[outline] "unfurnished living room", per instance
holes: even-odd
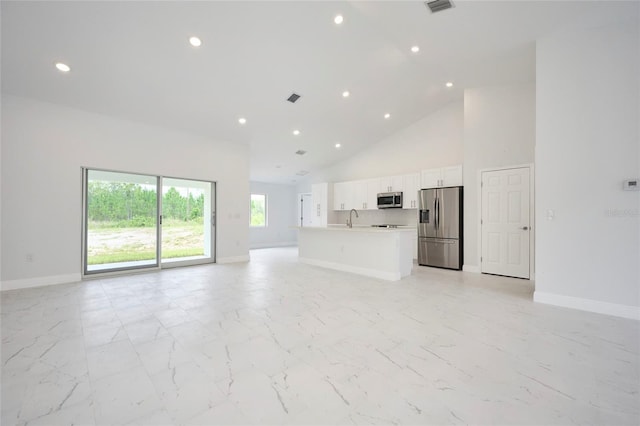
[[[1,425],[575,425],[640,425],[640,1],[162,1],[1,1],[0,251]]]

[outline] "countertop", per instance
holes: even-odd
[[[404,232],[416,232],[416,227],[407,225],[405,226],[400,226],[396,228],[385,228],[373,227],[370,225],[358,225],[354,224],[352,228],[348,228],[346,224],[330,224],[326,227],[295,227],[296,229],[300,229],[318,231],[339,231],[358,232],[381,233]]]

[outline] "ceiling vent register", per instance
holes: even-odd
[[[288,101],[292,103],[295,103],[301,96],[295,93],[292,93],[287,100]]]
[[[308,174],[309,172],[305,170],[302,170],[298,172],[295,174],[299,176],[304,176]]]
[[[430,10],[433,13],[439,12],[453,7],[453,5],[450,0],[435,0],[431,1],[426,1],[424,2],[425,4]]]

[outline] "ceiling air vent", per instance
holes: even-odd
[[[287,100],[288,101],[292,103],[295,103],[301,96],[295,93],[292,93]]]
[[[303,170],[300,171],[295,174],[299,176],[304,176],[308,174],[310,172]]]
[[[449,0],[434,0],[432,1],[425,1],[425,5],[430,9],[432,13],[440,12],[441,11],[452,8],[453,6],[452,2]]]
[[[306,154],[306,151],[303,150],[299,150],[295,152],[295,154],[299,155],[303,156],[302,155]]]

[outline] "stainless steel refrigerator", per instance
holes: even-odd
[[[463,263],[463,230],[462,225],[463,187],[446,187],[448,188],[425,189],[419,191],[418,264],[422,265],[461,270]]]

